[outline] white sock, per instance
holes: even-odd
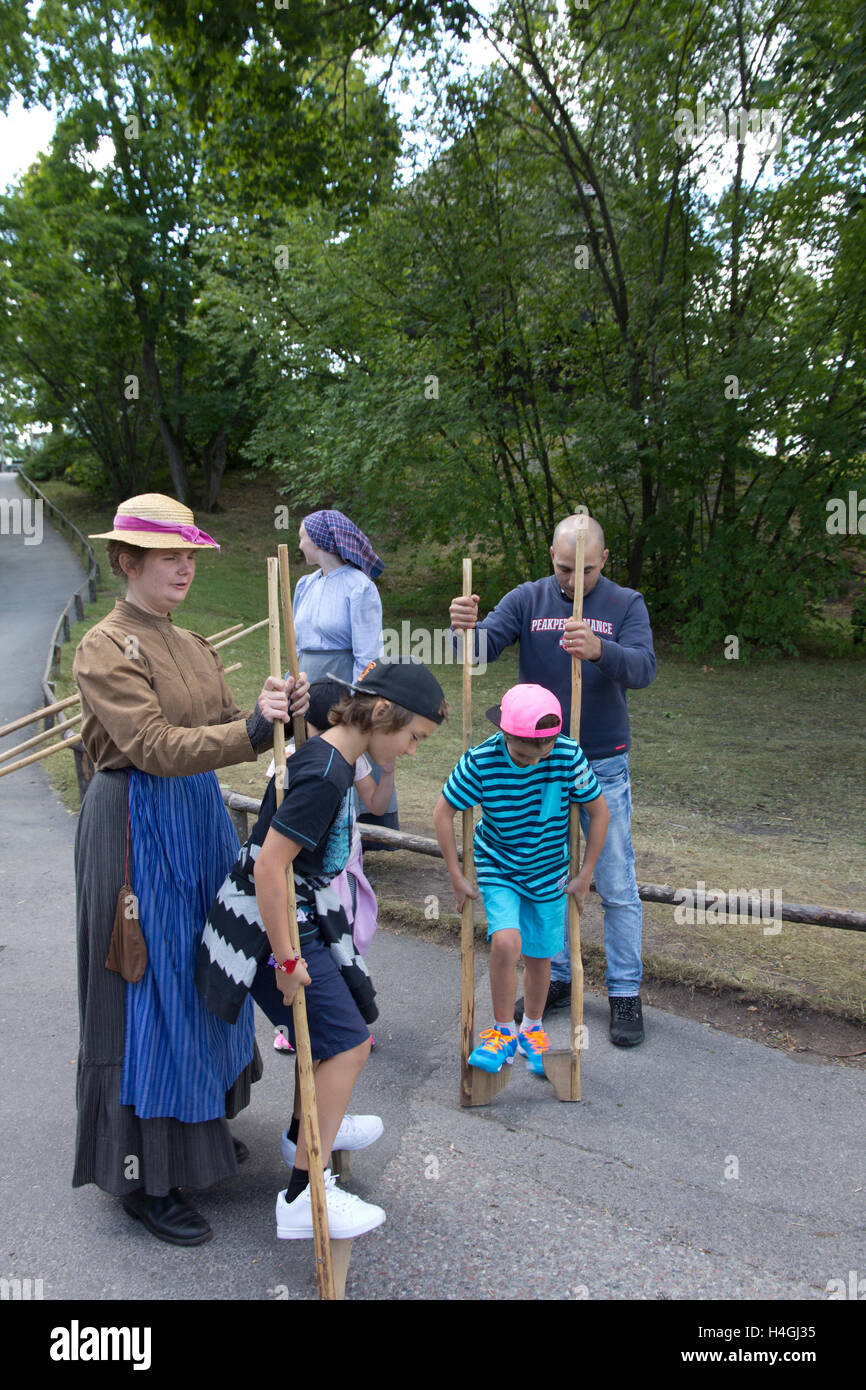
[[[495,1021],[495,1027],[501,1032],[509,1033],[515,1036],[517,1029],[512,1019],[506,1022]]]
[[[530,1019],[525,1014],[521,1026],[521,1031],[530,1032],[541,1028],[542,1019]]]

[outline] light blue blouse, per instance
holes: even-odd
[[[324,575],[321,570],[301,577],[296,584],[293,606],[297,650],[352,650],[354,661],[352,680],[356,679],[368,663],[379,656],[381,651],[382,607],[377,587],[362,571],[347,563]]]

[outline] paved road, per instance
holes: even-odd
[[[376,1050],[358,1086],[354,1110],[380,1112],[387,1126],[380,1143],[354,1159],[352,1187],[387,1208],[386,1226],[355,1242],[347,1292],[353,1299],[825,1299],[829,1279],[866,1278],[864,1129],[866,1075],[829,1064],[799,1060],[670,1014],[647,1009],[648,1044],[632,1052],[613,1049],[606,1038],[606,1000],[588,995],[582,1104],[564,1105],[518,1061],[508,1088],[485,1110],[461,1111],[457,1105],[459,960],[455,948],[385,931],[374,942],[370,959],[381,1007]],[[1,1117],[3,1242],[0,1276],[42,1279],[46,1299],[314,1298],[311,1245],[274,1239],[273,1200],[285,1177],[277,1140],[289,1107],[291,1063],[271,1050],[271,1028],[261,1019],[260,1040],[267,1068],[250,1107],[233,1125],[252,1153],[239,1178],[196,1199],[216,1231],[212,1243],[190,1252],[157,1243],[99,1189],[70,1189],[77,1035],[72,850],[75,821],[57,802],[38,766],[0,781],[0,973],[0,1040],[4,1065]],[[45,547],[16,555],[17,538],[1,538],[0,571],[15,587],[3,597],[0,667],[4,672],[4,717],[36,704],[40,663],[52,624],[71,587],[65,547],[46,534]],[[486,1019],[486,988],[478,961],[479,1018]],[[564,1045],[566,1026],[560,1016],[553,1027],[554,1044]]]
[[[38,544],[30,543],[25,535],[0,534],[0,637],[2,657],[0,688],[0,726],[42,703],[40,684],[52,631],[71,594],[84,582],[86,574],[71,548],[45,520],[42,529],[42,539]],[[31,503],[13,473],[0,473],[0,504],[5,515],[12,516],[10,509],[17,501]],[[37,725],[8,741],[18,742],[38,731]]]

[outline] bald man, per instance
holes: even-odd
[[[596,864],[595,879],[603,906],[606,979],[611,1011],[610,1038],[618,1046],[636,1046],[644,1040],[640,990],[642,917],[635,876],[631,831],[631,797],[628,756],[631,740],[626,691],[651,685],[657,670],[648,612],[641,593],[612,583],[602,572],[609,556],[601,525],[589,518],[583,573],[583,620],[573,620],[577,516],[568,516],[556,526],[550,550],[553,575],[523,584],[506,594],[483,621],[478,623],[478,596],[454,598],[449,609],[453,630],[480,628],[486,632],[486,660],[493,663],[505,648],[519,640],[519,682],[541,684],[556,694],[563,709],[563,730],[569,727],[571,699],[571,658],[575,654],[582,658],[581,745],[601,785],[611,815],[605,846]],[[566,920],[564,950],[552,960],[550,989],[546,1009],[567,1007],[570,999],[570,969]],[[584,836],[588,827],[586,813],[580,810]],[[522,999],[515,1016],[522,1019]]]

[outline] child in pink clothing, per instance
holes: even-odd
[[[352,828],[352,844],[347,868],[331,882],[347,914],[355,945],[360,954],[365,958],[379,923],[376,897],[363,869],[361,833],[356,819]],[[373,815],[383,815],[390,802],[394,788],[394,763],[383,765],[381,778],[378,785],[373,777],[369,758],[363,753],[355,765],[355,789],[361,804]],[[321,677],[310,684],[310,704],[305,717],[310,737],[323,733],[330,727],[328,718],[329,710],[343,698],[346,689],[337,682]]]
[[[353,824],[350,856],[346,869],[331,882],[346,912],[356,948],[365,958],[378,925],[377,899],[363,869],[362,839],[357,820]],[[355,790],[366,809],[375,815],[384,814],[380,807],[386,809],[393,791],[394,777],[394,764],[383,766],[381,779],[378,786],[371,774],[371,763],[363,753],[355,765]]]

